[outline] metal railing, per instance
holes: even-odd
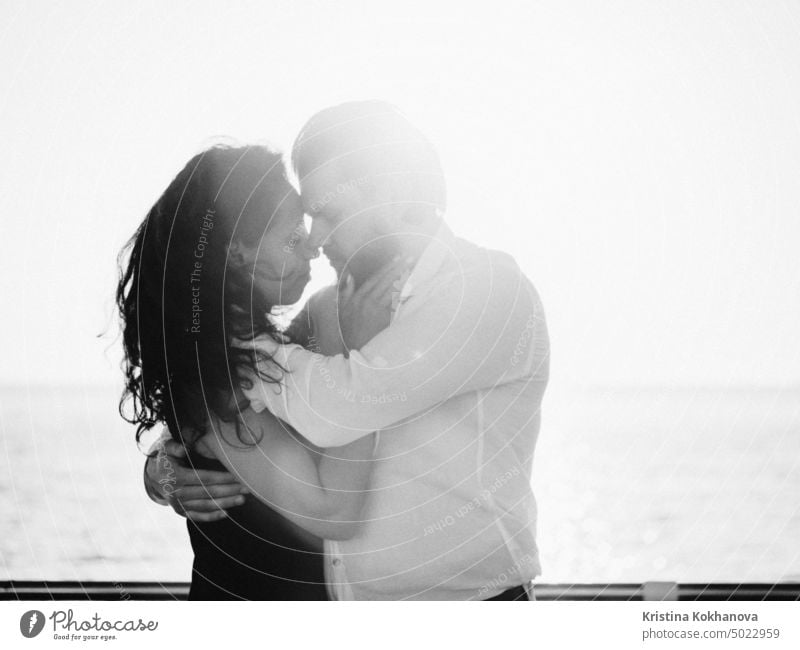
[[[536,600],[547,601],[777,601],[800,601],[800,583],[710,583],[692,583],[649,582],[645,583],[577,584],[534,584]],[[119,582],[9,581],[0,583],[0,600],[96,600],[103,601],[126,600],[186,600],[189,592],[189,582]]]

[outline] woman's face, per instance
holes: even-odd
[[[308,233],[303,219],[304,215],[299,195],[288,183],[285,196],[276,209],[271,206],[264,208],[263,218],[266,224],[266,231],[258,242],[241,242],[232,246],[232,253],[241,255],[246,263],[254,269],[254,281],[265,294],[269,302],[275,305],[287,305],[297,303],[310,277],[310,260],[317,254],[307,246]],[[254,209],[260,210],[260,206],[254,205]]]

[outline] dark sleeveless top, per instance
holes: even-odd
[[[248,494],[244,505],[228,510],[229,517],[215,522],[195,522],[186,520],[194,555],[189,600],[327,600],[323,566],[322,543],[275,511]],[[198,469],[226,470],[218,461],[192,454],[189,462]]]

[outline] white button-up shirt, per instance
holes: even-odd
[[[287,370],[282,387],[258,382],[246,393],[256,411],[267,408],[319,447],[341,446],[377,430],[375,462],[359,532],[350,540],[326,543],[326,573],[333,598],[365,600],[396,599],[453,600],[488,599],[511,587],[525,584],[541,573],[536,542],[536,504],[531,488],[532,460],[540,425],[540,407],[548,378],[549,340],[539,295],[509,255],[475,246],[456,237],[444,225],[426,248],[395,300],[391,325],[362,348],[345,356],[326,357],[293,345],[272,346],[269,350]]]

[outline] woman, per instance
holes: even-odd
[[[195,556],[190,599],[325,600],[320,539],[346,539],[355,533],[370,472],[373,435],[326,454],[312,446],[267,412],[253,413],[242,391],[256,375],[279,391],[284,370],[269,358],[261,342],[286,339],[271,319],[277,305],[297,303],[309,278],[309,261],[317,253],[308,248],[300,198],[287,179],[280,153],[263,146],[247,147],[214,147],[193,157],[157,201],[125,249],[117,298],[123,328],[126,386],[121,405],[133,404],[128,420],[137,424],[137,437],[158,423],[166,423],[172,437],[185,445],[191,463],[198,468],[228,469],[237,475],[251,491],[243,506],[230,510],[230,518],[210,523],[187,522]],[[365,341],[387,325],[362,318],[358,335]],[[343,349],[324,349],[323,354],[340,354]]]

